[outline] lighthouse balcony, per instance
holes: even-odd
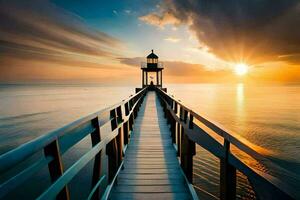
[[[141,68],[163,68],[163,62],[152,63],[142,62],[141,64]]]

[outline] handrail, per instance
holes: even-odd
[[[10,172],[12,168],[31,158],[37,153],[44,152],[44,157],[38,160],[35,160],[27,166],[23,166],[3,181],[0,186],[0,199],[4,196],[47,164],[52,182],[50,186],[38,199],[49,199],[49,197],[55,197],[58,195],[64,199],[69,199],[69,193],[67,185],[72,179],[91,159],[95,158],[93,173],[93,179],[94,179],[92,191],[94,193],[92,199],[99,195],[98,190],[95,193],[95,188],[99,187],[100,174],[101,166],[101,151],[105,149],[109,162],[120,163],[122,159],[123,146],[125,146],[128,141],[129,134],[140,106],[146,93],[149,88],[146,87],[134,95],[114,105],[82,118],[63,127],[46,134],[24,144],[6,153],[0,155],[0,172],[1,176]],[[61,156],[69,149],[88,135],[91,136],[93,147],[71,166],[64,172]],[[106,181],[111,182],[111,176],[115,174],[115,169],[119,166],[113,166],[107,172]],[[110,124],[110,133],[105,138],[101,138],[101,132]]]
[[[91,114],[75,121],[62,127],[48,133],[28,142],[23,144],[12,150],[1,155],[0,156],[0,173],[1,173],[17,163],[21,162],[23,158],[24,159],[33,154],[42,148],[46,145],[50,143],[58,137],[60,137],[66,134],[73,129],[85,123],[90,121],[94,118],[110,110],[128,102],[129,102],[129,100],[134,98],[144,92],[145,92],[146,87],[144,89],[130,97],[125,100],[122,101],[113,105]]]
[[[236,170],[237,169],[246,175],[254,186],[254,190],[257,192],[258,196],[263,199],[272,197],[272,199],[296,199],[298,198],[295,190],[280,180],[268,174],[259,171],[248,166],[230,152],[230,144],[234,145],[240,150],[257,160],[267,162],[274,166],[281,168],[252,148],[245,143],[245,139],[236,135],[232,135],[229,131],[195,112],[187,107],[181,102],[168,94],[162,89],[157,87],[156,91],[161,101],[167,119],[171,126],[172,138],[173,143],[177,144],[178,153],[181,158],[183,170],[192,183],[193,169],[192,171],[193,160],[192,158],[195,153],[195,143],[196,143],[207,150],[215,156],[219,158],[221,162],[220,185],[221,199],[228,199],[235,198]],[[194,119],[196,119],[215,133],[222,137],[224,141],[224,145],[220,144],[216,139],[196,124]],[[259,184],[264,186],[262,187],[257,185]],[[267,188],[269,190],[262,191]],[[176,139],[176,133],[178,138]]]

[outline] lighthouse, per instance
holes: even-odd
[[[162,72],[164,68],[163,67],[162,63],[159,63],[158,61],[158,57],[152,50],[150,54],[147,57],[147,62],[145,66],[145,63],[142,63],[141,67],[142,73],[142,88],[149,86],[163,87],[162,86]],[[154,77],[150,75],[154,73]],[[149,79],[154,79],[155,77],[155,81]]]
[[[162,88],[163,86],[162,82],[163,78],[162,74],[164,67],[163,68],[163,63],[159,62],[158,63],[158,58],[159,58],[154,52],[152,49],[151,52],[146,58],[146,62],[142,62],[141,64],[142,80],[142,88],[136,88],[136,92],[137,92],[146,87],[149,87],[150,91],[151,90],[155,89],[155,87],[158,87],[166,91],[166,88]]]

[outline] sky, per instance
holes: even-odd
[[[78,0],[0,0],[0,83],[98,83],[111,85],[116,84],[136,84],[141,82],[140,64],[153,49],[164,64],[164,81],[168,83],[226,83],[245,82],[254,83],[258,82],[300,84],[300,0],[221,0],[217,1],[205,0],[89,0],[82,1]],[[242,63],[248,66],[248,72],[241,77],[234,72],[237,65]]]

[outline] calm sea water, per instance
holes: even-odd
[[[292,185],[300,185],[299,179],[300,167],[300,86],[288,86],[284,85],[268,86],[250,86],[241,84],[233,85],[205,84],[185,84],[179,85],[171,84],[167,86],[169,93],[173,94],[192,109],[206,116],[246,139],[250,142],[269,150],[271,154],[267,155],[277,164],[286,169],[294,175],[294,179],[285,179]],[[105,87],[97,85],[0,85],[0,153],[3,153],[23,143],[84,116],[116,103],[134,93],[134,87]],[[200,158],[195,157],[195,175],[204,181],[199,182],[199,187],[204,188],[210,187],[210,194],[217,196],[218,177],[217,160],[206,154]],[[283,172],[274,171],[283,180],[288,175]],[[202,151],[199,147],[198,151]],[[211,169],[215,169],[212,173]]]

